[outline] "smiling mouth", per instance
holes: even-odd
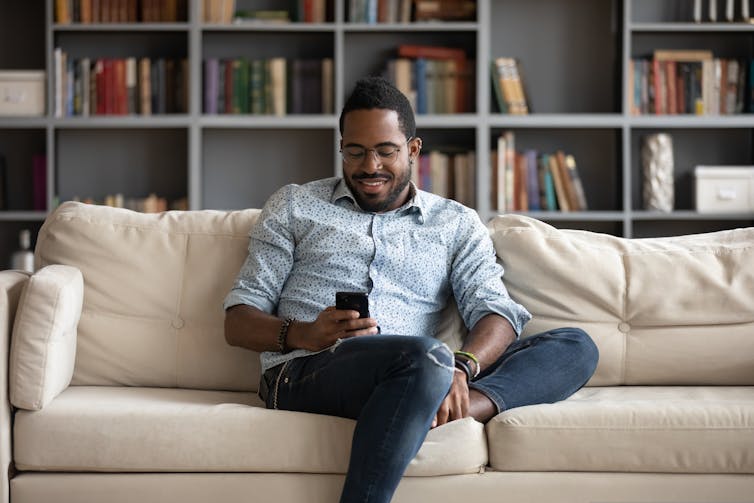
[[[387,177],[382,176],[378,177],[362,177],[364,176],[354,178],[354,181],[366,189],[375,189],[380,188],[391,180]]]

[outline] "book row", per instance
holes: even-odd
[[[203,74],[204,86],[203,103],[204,114],[244,114],[265,115],[306,114],[330,114],[334,112],[333,63],[332,58],[316,59],[298,59],[272,58],[264,60],[226,59],[209,58],[203,62]]]
[[[539,152],[530,148],[523,152],[516,151],[514,132],[508,131],[498,137],[496,149],[491,152],[491,164],[492,182],[491,186],[492,206],[499,211],[583,211],[588,209],[587,199],[574,157],[560,150],[552,154]]]
[[[350,0],[348,20],[352,23],[406,23],[414,21],[469,21],[476,18],[476,1],[472,0]]]
[[[394,83],[410,100],[414,109],[417,114],[437,114],[466,113],[474,110],[474,61],[467,60],[464,49],[447,47],[415,45],[400,45],[397,49],[397,57],[388,60],[384,72],[384,77]]]
[[[231,17],[227,15],[218,18],[205,10],[205,21],[212,22],[227,23],[231,21],[238,23],[252,22],[267,23],[288,23],[292,22],[307,23],[320,23],[331,22],[334,18],[334,0],[295,0],[277,9],[239,9],[234,11]],[[209,3],[213,4],[232,3],[234,0],[205,0],[205,4]]]
[[[183,211],[188,210],[188,199],[184,197],[176,200],[170,201],[166,198],[157,196],[153,193],[144,198],[125,198],[123,194],[106,195],[103,199],[99,200],[92,198],[82,198],[75,196],[71,200],[88,204],[96,204],[119,208],[124,208],[135,211],[146,213],[157,213],[172,210],[178,210]]]
[[[718,22],[722,20],[722,16],[724,16],[724,21],[729,22],[735,22],[739,21],[747,22],[751,22],[749,3],[750,0],[740,0],[740,7],[736,8],[736,4],[735,0],[726,0],[724,12],[718,13],[718,2],[715,0],[708,0],[708,6],[707,15],[703,17],[703,11],[702,0],[694,0],[693,5],[693,18],[695,22],[699,23],[703,21]]]
[[[84,24],[97,23],[126,23],[149,22],[185,22],[188,17],[188,0],[55,0],[55,22],[61,24],[80,23]]]
[[[464,151],[449,151],[432,150],[419,156],[418,169],[412,170],[412,180],[418,188],[444,197],[453,199],[469,207],[475,207],[475,169],[476,157],[474,152]]]
[[[631,115],[660,114],[728,115],[754,111],[754,60],[747,62],[734,59],[713,58],[711,51],[687,51],[683,50],[669,51],[657,50],[651,58],[635,58],[630,61],[628,70],[629,108]]]
[[[189,72],[187,59],[117,58],[92,59],[88,58],[73,59],[57,47],[54,52],[55,117],[106,115],[144,115],[178,113],[186,113],[188,109]]]

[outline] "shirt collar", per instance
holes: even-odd
[[[412,196],[409,201],[396,211],[410,213],[416,212],[420,215],[419,222],[424,223],[426,216],[426,202],[424,193],[417,189],[413,181],[410,182]],[[331,203],[335,204],[339,201],[345,199],[351,202],[359,211],[363,211],[358,205],[350,189],[342,177],[334,188],[331,198]]]

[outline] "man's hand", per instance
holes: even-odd
[[[454,371],[454,375],[450,390],[440,406],[432,424],[432,428],[439,426],[451,421],[469,416],[469,390],[466,375],[462,372]]]
[[[330,306],[321,312],[315,321],[310,323],[296,322],[290,327],[288,335],[288,346],[292,348],[299,348],[317,352],[334,344],[337,340],[357,336],[378,334],[377,321],[372,318],[359,318],[359,312],[352,310],[337,310],[334,306]]]

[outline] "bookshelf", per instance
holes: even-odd
[[[627,106],[629,61],[659,48],[712,50],[718,56],[754,60],[754,24],[692,21],[689,0],[478,0],[476,21],[368,24],[348,22],[350,1],[331,0],[325,22],[276,24],[249,23],[225,24],[203,22],[201,0],[188,0],[186,20],[142,23],[55,24],[53,0],[0,8],[0,69],[47,69],[47,114],[37,118],[0,117],[0,152],[6,156],[11,190],[8,208],[0,213],[0,260],[6,263],[22,227],[36,232],[48,212],[32,210],[30,158],[37,153],[47,154],[47,207],[74,196],[102,198],[107,193],[122,192],[128,197],[144,197],[153,192],[169,199],[187,198],[189,209],[260,207],[277,186],[340,174],[338,118],[345,96],[360,76],[380,72],[399,44],[436,45],[463,48],[473,65],[473,104],[469,113],[417,115],[417,124],[425,149],[452,147],[476,152],[476,209],[484,220],[498,213],[489,196],[491,179],[490,153],[500,133],[514,131],[517,149],[562,150],[575,156],[589,201],[589,212],[528,212],[556,226],[587,229],[628,237],[672,235],[753,225],[754,214],[701,215],[693,211],[692,171],[696,163],[754,165],[754,113],[725,116],[661,115],[631,115]],[[54,48],[61,47],[73,57],[107,58],[187,58],[188,85],[187,112],[145,116],[54,117]],[[203,114],[203,60],[213,58],[333,58],[333,113],[283,116]],[[668,214],[642,210],[640,150],[643,135],[664,131],[674,136],[676,209]],[[522,63],[531,114],[520,116],[498,114],[490,78],[490,59],[501,56],[515,57]],[[279,1],[237,0],[237,8],[246,10],[279,8]]]

